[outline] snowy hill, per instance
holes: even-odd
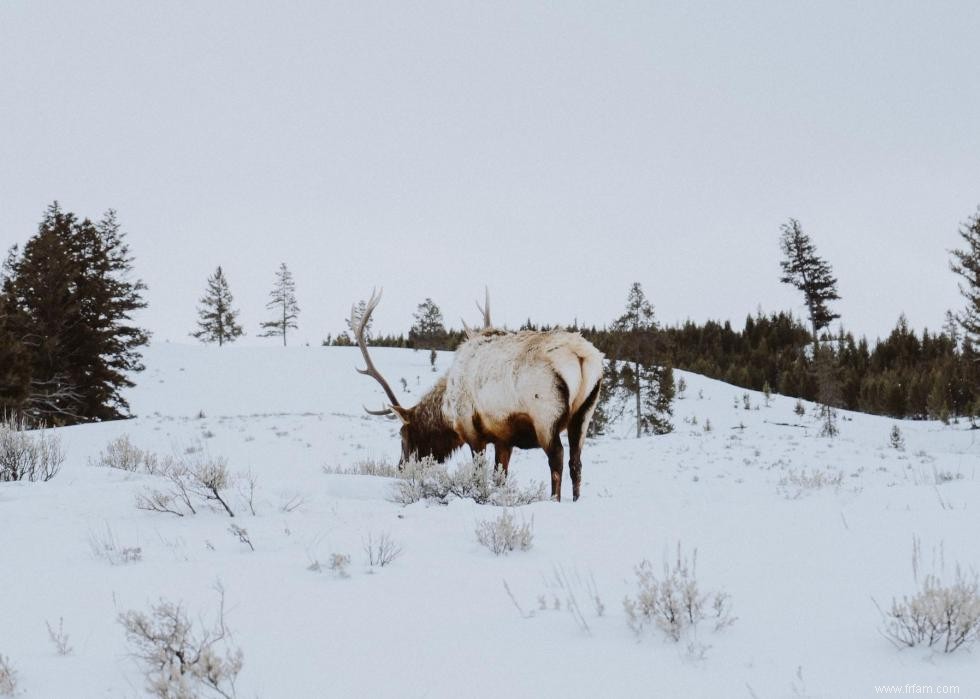
[[[969,650],[948,655],[923,647],[898,651],[882,634],[881,608],[917,589],[913,574],[913,540],[921,542],[918,576],[979,568],[979,434],[961,425],[903,421],[904,451],[888,445],[894,420],[842,412],[838,439],[818,438],[813,413],[794,414],[795,399],[757,394],[681,371],[688,389],[675,405],[674,434],[632,440],[628,423],[586,446],[581,501],[541,502],[514,509],[519,520],[533,523],[533,547],[497,557],[476,541],[477,523],[498,516],[501,509],[467,500],[404,506],[391,501],[394,478],[336,473],[366,460],[397,460],[397,423],[365,415],[360,406],[379,407],[384,398],[374,382],[352,371],[360,363],[357,348],[210,348],[156,344],[146,352],[146,369],[128,396],[137,419],[56,430],[68,457],[60,474],[47,483],[0,483],[3,564],[0,571],[0,653],[11,659],[23,697],[143,697],[145,680],[117,617],[128,610],[147,610],[161,598],[182,603],[192,621],[214,619],[218,579],[226,592],[226,622],[245,658],[237,689],[240,697],[538,697],[647,696],[680,697],[871,697],[877,685],[959,685],[962,697],[980,691],[980,668]],[[134,445],[162,456],[226,458],[232,473],[254,477],[253,516],[244,479],[230,489],[236,518],[207,506],[183,517],[136,508],[136,496],[163,485],[164,478],[92,465],[107,444],[125,433]],[[637,596],[635,565],[648,558],[658,574],[679,546],[697,557],[696,579],[703,589],[728,593],[736,623],[718,632],[707,621],[676,643],[654,628],[637,635],[628,626],[622,599]],[[435,379],[426,353],[378,348],[373,359],[410,405]],[[537,451],[515,452],[510,475],[520,485],[547,480],[546,457]],[[402,548],[401,556],[384,568],[369,566],[363,542],[385,534]],[[74,652],[59,656],[44,623],[61,619]],[[351,556],[346,578],[326,566],[334,552]],[[228,528],[231,522],[246,529],[254,551]],[[138,549],[137,560],[119,560],[121,549]],[[437,359],[440,373],[450,364],[451,354]]]

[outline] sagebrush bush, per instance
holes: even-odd
[[[898,647],[911,647],[922,645],[941,648],[944,653],[951,653],[962,647],[969,647],[980,638],[980,595],[977,575],[967,576],[957,567],[953,582],[945,585],[936,575],[927,575],[924,579],[920,590],[911,597],[906,596],[900,601],[894,598],[888,611],[884,612],[885,622],[883,633]]]
[[[822,470],[812,469],[808,470],[804,468],[799,470],[791,469],[779,480],[778,484],[784,491],[787,497],[798,498],[808,491],[815,491],[827,487],[839,488],[843,482],[843,472],[835,469]]]
[[[146,510],[169,513],[179,516],[192,515],[198,513],[194,502],[208,504],[217,503],[231,518],[236,516],[229,504],[230,497],[228,491],[234,480],[228,469],[226,460],[220,457],[214,458],[202,457],[192,460],[186,456],[181,458],[169,457],[160,460],[156,475],[162,476],[168,483],[168,487],[164,489],[149,487],[137,496],[137,508]]]
[[[393,465],[385,460],[381,459],[368,458],[355,462],[352,466],[344,467],[334,467],[326,466],[322,468],[324,472],[330,474],[353,475],[362,475],[386,477],[394,478],[400,476],[400,470],[397,465]]]
[[[152,695],[161,699],[195,699],[199,697],[221,697],[228,699],[236,696],[235,682],[243,666],[243,654],[240,649],[231,645],[225,620],[223,588],[218,584],[219,604],[214,624],[208,628],[202,621],[196,629],[182,606],[162,599],[152,607],[149,614],[134,609],[120,614],[118,620],[124,629],[134,655],[140,662],[147,682],[146,689]]]
[[[731,615],[731,604],[729,596],[723,592],[702,591],[696,576],[697,551],[695,550],[690,561],[683,554],[678,544],[676,559],[672,565],[668,562],[664,563],[661,577],[657,576],[649,560],[642,561],[635,569],[637,579],[636,598],[628,596],[623,601],[629,627],[639,636],[648,625],[654,625],[673,641],[680,641],[686,630],[697,627],[699,623],[707,619],[713,622],[715,631],[720,630],[734,623],[736,618]]]
[[[483,454],[477,454],[469,461],[458,465],[455,471],[450,472],[445,464],[440,464],[430,457],[410,460],[402,465],[392,498],[396,503],[409,504],[423,500],[430,500],[445,504],[453,497],[473,499],[477,503],[508,507],[519,506],[546,499],[544,483],[539,483],[523,488],[508,479],[501,470],[493,468]]]
[[[476,531],[478,541],[496,555],[504,554],[517,550],[526,551],[531,548],[533,539],[533,518],[530,523],[522,521],[519,525],[511,513],[505,509],[498,518],[479,522]]]
[[[142,449],[132,444],[128,436],[124,434],[109,442],[104,450],[100,452],[96,458],[89,461],[90,465],[112,468],[133,472],[140,471],[151,474],[159,473],[159,458],[153,453]]]
[[[17,673],[8,658],[0,653],[0,696],[14,696],[17,691]]]
[[[20,419],[12,417],[0,418],[0,481],[27,481],[31,482],[48,481],[58,474],[63,464],[65,457],[59,437],[48,433],[44,430],[29,431],[27,423]]]

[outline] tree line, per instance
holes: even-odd
[[[771,391],[854,410],[900,417],[947,419],[980,414],[980,212],[969,219],[959,232],[963,244],[951,252],[950,269],[958,278],[966,307],[959,313],[948,312],[940,330],[916,332],[902,316],[888,337],[873,343],[842,328],[832,333],[829,325],[840,317],[830,305],[841,298],[830,264],[818,255],[812,239],[793,218],[780,228],[781,280],[802,292],[809,322],[805,325],[788,312],[749,315],[740,329],[716,320],[661,328],[639,282],[630,286],[623,315],[603,327],[575,327],[608,356],[604,394],[618,397],[621,411],[629,397],[639,433],[669,431],[674,366],[751,389]],[[0,267],[0,413],[15,412],[39,423],[62,424],[126,417],[130,409],[122,394],[142,367],[140,351],[151,335],[134,323],[133,313],[145,307],[143,282],[134,276],[132,256],[114,210],[95,221],[62,210],[56,201],[45,212],[36,234],[21,249],[14,245]],[[198,309],[197,328],[189,334],[203,342],[230,343],[244,334],[226,275],[220,265],[209,279]],[[407,334],[372,336],[370,326],[365,330],[372,344],[428,350],[434,367],[437,350],[453,350],[466,339],[465,331],[447,328],[437,303],[429,297],[419,304]],[[281,337],[284,346],[298,325],[299,308],[292,274],[284,263],[279,266],[266,308],[271,316],[260,325],[261,336]],[[350,322],[359,316],[356,305],[346,332],[327,336],[323,345],[352,345]],[[528,320],[520,329],[547,329]]]

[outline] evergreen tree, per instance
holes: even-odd
[[[22,344],[30,360],[30,386],[22,407],[32,417],[60,424],[90,420],[112,419],[125,416],[129,407],[120,390],[133,385],[129,375],[143,369],[139,349],[148,342],[149,333],[133,324],[131,313],[146,306],[142,298],[143,282],[131,280],[132,257],[114,212],[110,210],[98,224],[65,211],[55,202],[47,210],[36,235],[28,241],[19,257],[12,253],[4,265],[3,300],[6,329]]]
[[[818,397],[818,408],[821,425],[820,435],[828,437],[835,437],[838,433],[836,408],[840,406],[842,398],[840,380],[833,351],[828,347],[818,349],[815,361],[815,367]]]
[[[673,375],[669,366],[658,365],[655,360],[655,348],[658,330],[652,305],[647,300],[640,284],[634,282],[629,293],[625,313],[614,322],[613,330],[617,337],[617,354],[626,364],[619,373],[620,386],[633,395],[635,401],[636,429],[637,437],[650,432],[662,434],[671,430],[669,419],[671,412],[670,405],[674,395]]]
[[[780,241],[783,258],[780,263],[783,271],[780,281],[792,285],[803,292],[813,333],[814,352],[819,346],[818,334],[821,329],[827,327],[832,320],[841,317],[828,309],[827,302],[840,299],[837,290],[837,280],[832,274],[829,264],[817,255],[815,246],[809,236],[803,232],[798,221],[791,218],[788,223],[781,225],[782,235]]]
[[[7,325],[6,318],[0,310],[0,417],[13,413],[18,413],[29,396],[30,378],[30,358],[26,348]],[[0,296],[0,309],[3,305],[3,300]]]
[[[413,316],[415,321],[409,332],[409,341],[413,347],[421,349],[435,349],[444,347],[447,339],[447,333],[444,323],[442,312],[432,299],[427,297],[424,302],[418,305],[417,309]]]
[[[267,309],[276,311],[276,317],[272,320],[264,322],[260,325],[265,331],[259,336],[264,337],[281,336],[284,348],[287,344],[287,329],[296,329],[299,309],[295,295],[295,286],[292,275],[285,263],[281,263],[276,275],[276,281],[273,289],[270,293],[270,300],[267,304]]]
[[[958,349],[960,342],[959,323],[955,315],[951,310],[947,310],[943,327],[943,334],[947,336],[952,344],[954,350]]]
[[[952,257],[951,270],[963,279],[958,288],[968,304],[959,319],[965,334],[975,346],[980,342],[980,211],[960,229],[959,233],[965,244],[964,248],[951,250]]]
[[[190,335],[206,343],[216,342],[221,346],[226,343],[233,341],[244,334],[242,327],[237,323],[237,317],[238,311],[232,308],[233,298],[226,278],[221,267],[219,265],[214,274],[209,277],[206,293],[200,300],[201,305],[198,309],[199,318],[198,322],[199,330]]]
[[[12,246],[0,268],[0,416],[16,413],[27,398],[30,380],[30,364],[26,349],[15,333],[8,319],[8,307],[6,299],[7,280],[13,276],[13,268],[17,258],[17,246]]]

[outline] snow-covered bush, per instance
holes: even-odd
[[[388,477],[394,478],[400,476],[401,470],[398,465],[394,465],[383,459],[368,458],[355,462],[352,466],[340,467],[323,466],[323,472],[330,474],[353,475],[362,475]]]
[[[531,548],[533,539],[533,518],[530,523],[522,521],[519,525],[512,514],[505,509],[498,518],[479,522],[476,531],[478,541],[496,555],[504,554],[517,550],[526,551]]]
[[[329,567],[338,577],[345,578],[350,576],[347,570],[351,562],[351,558],[349,554],[331,553]]]
[[[843,481],[843,471],[832,469],[822,471],[815,469],[808,470],[804,468],[799,470],[791,469],[779,480],[778,484],[787,498],[795,499],[799,498],[808,491],[820,490],[825,487],[840,487]]]
[[[17,691],[17,673],[8,658],[0,653],[0,696],[14,696]]]
[[[961,648],[968,648],[980,638],[980,597],[977,574],[968,576],[957,567],[953,582],[945,585],[935,574],[926,576],[919,591],[911,597],[906,596],[900,601],[893,599],[889,610],[883,613],[885,618],[883,634],[898,647],[911,647],[922,645],[937,647],[947,654]]]
[[[636,598],[628,596],[623,600],[628,625],[637,635],[641,635],[646,627],[652,624],[674,641],[680,641],[686,630],[696,628],[704,619],[712,622],[716,631],[731,625],[737,619],[731,615],[731,605],[729,596],[723,592],[702,591],[696,577],[697,549],[689,562],[683,555],[679,544],[676,559],[673,565],[667,562],[663,565],[662,576],[658,578],[650,561],[644,560],[635,569],[637,579]]]
[[[200,697],[220,697],[227,699],[236,696],[235,682],[243,666],[243,653],[239,648],[231,646],[225,620],[223,588],[218,584],[219,604],[214,625],[206,628],[201,621],[196,629],[181,605],[161,599],[148,613],[132,610],[120,614],[118,620],[123,627],[135,657],[139,660],[147,682],[146,689],[153,696],[163,699],[194,699]]]
[[[411,460],[402,465],[392,498],[396,503],[409,504],[423,500],[429,500],[445,503],[453,497],[472,499],[479,504],[488,504],[506,507],[518,506],[546,499],[544,483],[539,483],[523,488],[508,479],[502,471],[493,468],[483,454],[477,454],[469,461],[458,465],[455,471],[450,472],[446,466],[429,457]]]
[[[159,469],[159,461],[156,455],[133,445],[128,436],[124,434],[109,442],[105,449],[94,459],[89,460],[90,465],[112,468],[133,472],[140,471],[151,474],[157,473]]]
[[[40,430],[29,432],[27,423],[17,418],[8,417],[0,419],[0,482],[25,480],[30,482],[47,481],[53,478],[60,470],[65,458],[59,438]]]

